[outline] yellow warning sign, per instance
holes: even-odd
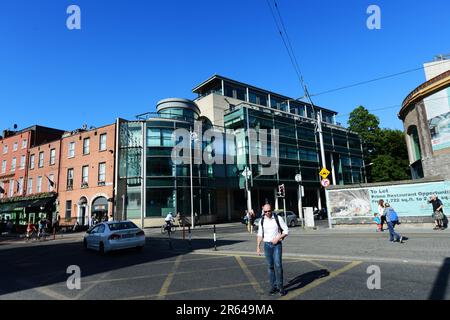
[[[324,168],[320,171],[319,175],[324,179],[325,179],[329,176],[330,172],[330,171],[325,168]]]

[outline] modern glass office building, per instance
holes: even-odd
[[[283,202],[278,202],[276,196],[278,185],[285,184],[287,209],[297,212],[298,189],[299,185],[295,180],[296,174],[301,174],[304,190],[303,207],[324,206],[323,190],[320,184],[319,172],[322,168],[320,154],[320,145],[317,130],[317,116],[321,114],[325,154],[332,184],[349,184],[362,183],[364,179],[364,169],[360,137],[335,123],[336,112],[316,106],[219,76],[214,76],[192,90],[199,96],[194,100],[173,98],[160,101],[157,105],[157,112],[139,115],[135,121],[117,120],[116,185],[116,211],[118,218],[139,219],[145,215],[145,225],[158,225],[168,212],[180,212],[189,217],[192,210],[199,215],[202,223],[237,220],[242,216],[246,208],[246,181],[242,173],[247,166],[252,173],[247,182],[253,210],[258,211],[266,201],[281,209]],[[252,155],[265,155],[260,140],[255,144],[248,134],[249,127],[257,132],[265,128],[270,135],[272,129],[278,130],[278,146],[269,135],[266,141],[269,156],[279,155],[279,166],[274,174],[263,175],[263,164],[249,163]],[[179,154],[185,161],[181,165],[171,157],[175,146],[186,146]],[[222,158],[223,162],[210,163],[212,158],[217,159]],[[214,130],[216,137],[207,134],[207,130]],[[180,134],[178,129],[185,129],[186,135]],[[226,132],[221,141],[218,136]],[[191,197],[194,203],[191,209]]]

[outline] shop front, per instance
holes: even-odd
[[[56,195],[52,194],[47,196],[37,198],[35,197],[20,197],[20,199],[7,199],[11,201],[5,201],[0,203],[0,212],[2,223],[8,223],[10,220],[14,226],[13,232],[21,233],[25,232],[26,226],[30,222],[34,224],[43,219],[47,219],[50,223],[55,219],[56,207],[55,205]]]

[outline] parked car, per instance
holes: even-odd
[[[294,227],[298,225],[299,223],[299,222],[298,218],[294,212],[290,211],[286,211],[287,219],[287,221],[286,222],[289,227]],[[275,213],[281,218],[284,219],[284,211],[282,210],[276,210],[272,212]],[[258,227],[261,217],[258,217],[255,221],[255,226]]]
[[[145,244],[145,233],[131,221],[110,221],[100,223],[90,228],[86,233],[83,240],[83,244],[86,249],[92,249],[97,250],[102,254],[110,251],[131,248],[135,248],[139,251],[142,250]]]

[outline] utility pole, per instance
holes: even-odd
[[[247,209],[249,213],[251,209],[252,211],[251,193],[249,189],[248,180],[251,177],[252,173],[251,171],[247,166],[242,173],[245,179],[246,196],[247,208]]]
[[[191,224],[193,229],[195,224],[194,219],[194,212],[193,193],[193,174],[192,169],[193,171],[192,157],[192,141],[196,140],[195,139],[195,134],[190,128],[189,145],[190,165],[190,177],[191,205]]]
[[[301,173],[295,176],[295,179],[298,184],[298,205],[299,217],[301,221],[301,225],[303,229],[305,227],[303,211],[302,203],[303,191],[303,187],[301,183],[302,182],[302,178]]]
[[[317,131],[319,134],[319,138],[321,154],[321,158],[322,168],[326,168],[326,163],[324,145],[323,141],[322,122],[321,112],[319,111],[317,114]],[[329,228],[332,229],[331,217],[330,214],[327,214]],[[325,199],[325,204],[326,202],[326,192],[324,193]],[[320,188],[319,191],[320,193]]]

